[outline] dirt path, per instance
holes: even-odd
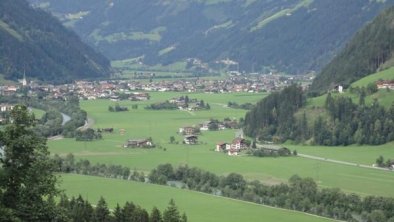
[[[82,126],[76,129],[78,130],[82,130],[82,131],[92,127],[95,123],[94,119],[93,119],[89,117],[88,117],[86,121],[85,122],[84,126]]]

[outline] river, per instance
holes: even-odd
[[[63,126],[72,119],[71,118],[71,117],[63,113],[61,113],[62,117],[62,126]]]

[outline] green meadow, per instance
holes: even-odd
[[[351,84],[352,87],[365,87],[370,83],[377,82],[375,81],[382,80],[393,80],[394,78],[394,67],[393,67],[386,70],[379,72],[376,73],[363,78]]]
[[[372,195],[394,196],[394,172],[343,165],[298,157],[262,158],[243,156],[230,157],[223,153],[213,151],[217,142],[231,142],[237,130],[227,130],[211,132],[203,132],[199,137],[200,144],[191,146],[181,144],[183,137],[177,134],[179,127],[196,125],[211,118],[222,119],[226,117],[238,119],[245,116],[246,110],[226,108],[227,101],[231,101],[239,103],[256,102],[267,94],[251,94],[241,93],[237,94],[171,93],[151,93],[151,100],[144,102],[134,102],[128,101],[120,102],[121,105],[129,107],[130,111],[116,113],[108,111],[108,106],[116,103],[107,100],[87,101],[81,101],[82,108],[88,112],[90,118],[94,119],[94,128],[113,127],[116,131],[112,134],[104,134],[104,140],[89,142],[77,142],[72,139],[49,141],[51,153],[56,153],[62,155],[73,153],[78,158],[87,159],[94,163],[120,164],[146,173],[160,164],[167,163],[178,165],[186,164],[197,167],[222,175],[234,172],[240,173],[250,180],[256,179],[268,184],[275,184],[287,181],[292,175],[297,174],[303,177],[311,177],[315,179],[320,187],[338,187],[347,192],[357,193],[363,196]],[[329,158],[367,164],[372,164],[381,152],[387,157],[394,149],[391,144],[375,147],[360,147],[356,146],[344,147],[330,147],[290,146],[291,149],[296,149],[301,153],[312,154]],[[211,110],[191,112],[178,110],[166,111],[144,110],[145,105],[166,100],[186,94],[190,98],[202,99],[211,106]],[[121,147],[127,139],[152,137],[157,149],[125,149]],[[170,136],[174,136],[178,144],[169,144]],[[131,104],[137,104],[139,109],[131,109]],[[120,134],[120,129],[124,129],[124,135]]]
[[[127,201],[131,201],[149,210],[155,206],[163,211],[166,207],[170,199],[174,199],[180,211],[186,213],[189,221],[198,222],[221,221],[231,222],[248,221],[279,221],[284,222],[301,221],[306,222],[333,221],[333,220],[288,210],[274,208],[256,204],[225,198],[187,190],[157,185],[103,178],[77,175],[62,175],[62,188],[64,188],[69,196],[76,196],[80,194],[91,202],[96,203],[101,196],[104,196],[110,208],[114,209],[118,202],[121,206]]]
[[[311,155],[326,158],[349,162],[359,164],[370,165],[374,164],[376,160],[380,155],[386,159],[394,159],[394,142],[389,143],[377,146],[367,145],[360,146],[358,145],[330,147],[324,146],[313,146],[291,145],[285,145],[293,150],[296,149],[299,153]]]

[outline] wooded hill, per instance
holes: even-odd
[[[309,106],[305,99],[305,94],[300,87],[294,85],[285,89],[281,92],[271,94],[256,104],[254,108],[246,114],[244,125],[244,130],[247,135],[256,138],[261,141],[265,141],[284,142],[288,140],[305,143],[310,143],[320,145],[333,146],[355,144],[369,144],[374,145],[383,144],[394,140],[394,104],[387,109],[376,100],[371,104],[366,104],[365,99],[366,95],[370,93],[378,93],[376,87],[372,91],[368,89],[372,87],[358,89],[359,96],[357,100],[352,99],[349,95],[333,94],[328,94],[324,99],[322,106]],[[390,93],[392,98],[394,93]]]
[[[274,69],[292,74],[307,72],[311,70],[319,70],[331,60],[335,55],[354,34],[360,28],[375,17],[382,9],[394,4],[393,0],[380,1],[364,0],[257,0],[176,0],[172,1],[164,0],[147,1],[143,0],[124,1],[66,0],[28,0],[33,4],[51,12],[79,34],[84,41],[95,47],[112,60],[121,60],[133,58],[142,58],[142,62],[146,64],[169,64],[189,58],[198,58],[210,63],[213,68],[216,60],[228,58],[240,62],[240,70],[253,71],[266,71]]]
[[[110,63],[106,58],[82,42],[76,34],[66,28],[55,18],[46,12],[34,9],[24,0],[0,0],[0,74],[3,74],[5,78],[14,80],[22,78],[25,72],[27,77],[57,83],[78,79],[109,76],[110,71]]]
[[[314,80],[310,90],[314,93],[324,93],[335,85],[340,84],[346,86],[348,86],[353,82],[379,70],[385,69],[394,65],[394,7],[390,7],[383,12],[356,34],[353,39],[349,42],[339,55],[330,62]]]

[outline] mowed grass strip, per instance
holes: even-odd
[[[198,222],[208,222],[212,221],[217,222],[261,221],[284,222],[302,221],[304,222],[335,221],[329,219],[287,210],[269,207],[252,203],[225,198],[187,190],[157,185],[140,183],[137,182],[78,175],[63,174],[61,188],[65,190],[68,196],[76,196],[80,194],[91,202],[95,204],[102,195],[108,203],[110,208],[114,209],[118,202],[121,206],[127,201],[131,201],[149,210],[156,206],[162,211],[166,208],[170,199],[174,199],[180,211],[186,213],[189,221]]]

